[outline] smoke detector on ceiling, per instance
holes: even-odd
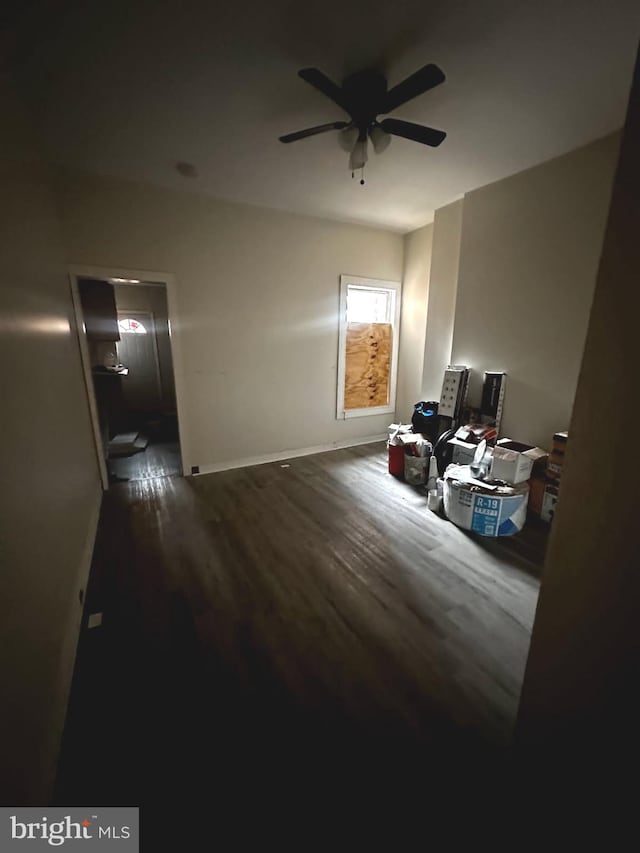
[[[198,172],[196,168],[193,164],[185,162],[178,162],[175,166],[176,171],[182,176],[189,178],[194,178],[198,177]]]

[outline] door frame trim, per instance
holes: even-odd
[[[88,343],[78,284],[78,277],[84,276],[69,275],[72,304],[79,347],[81,364],[93,438],[100,478],[103,491],[107,491],[109,487],[108,473],[100,425]]]
[[[102,446],[87,337],[79,294],[78,278],[117,279],[125,279],[124,284],[165,285],[167,301],[169,335],[176,399],[180,450],[183,474],[191,470],[190,454],[189,449],[184,365],[181,345],[183,329],[179,316],[177,301],[177,285],[176,278],[172,273],[117,267],[106,267],[78,264],[71,264],[67,267],[69,276],[83,371],[93,432],[103,489],[107,490],[109,486],[106,464],[101,450]]]

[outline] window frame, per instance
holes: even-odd
[[[398,281],[383,280],[349,275],[340,275],[339,330],[336,419],[344,420],[353,418],[395,413],[397,384],[402,283]],[[344,404],[345,384],[347,328],[347,295],[350,286],[391,292],[393,301],[391,310],[392,344],[389,392],[389,403],[385,406],[345,410]]]

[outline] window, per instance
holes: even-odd
[[[118,324],[120,332],[125,333],[146,334],[147,332],[146,328],[140,321],[130,318],[126,318],[118,321]]]
[[[347,276],[341,276],[337,412],[338,419],[395,412],[395,402],[398,349],[398,333],[401,283]]]

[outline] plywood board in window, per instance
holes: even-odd
[[[392,341],[392,326],[388,323],[356,323],[352,322],[347,324],[346,346],[344,406],[346,410],[364,408],[369,408],[388,405],[389,400]]]

